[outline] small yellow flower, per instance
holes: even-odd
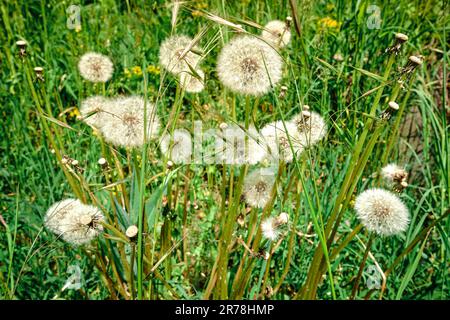
[[[340,27],[340,23],[332,18],[328,17],[326,17],[319,20],[319,25],[325,28],[338,30]]]
[[[134,66],[132,69],[132,73],[138,76],[141,76],[142,74],[142,70],[140,66]]]
[[[124,71],[124,75],[128,78],[132,77],[131,76],[131,73],[128,68],[125,68]]]
[[[81,25],[77,25],[75,28],[75,32],[78,33],[81,31]]]
[[[147,70],[148,73],[151,73],[156,75],[160,74],[160,68],[157,66],[149,65],[146,70]]]
[[[203,14],[201,11],[197,10],[193,10],[191,14],[192,14],[193,18],[194,17],[202,16]]]
[[[200,2],[196,5],[197,10],[198,9],[206,9],[208,7],[208,3],[206,2],[202,2],[204,1]]]
[[[73,108],[69,114],[69,117],[73,118],[75,117],[79,117],[80,115],[80,113],[77,107],[73,107]]]

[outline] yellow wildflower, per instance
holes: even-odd
[[[319,23],[322,27],[330,29],[336,29],[336,30],[340,28],[340,23],[332,18],[328,17],[326,17],[319,20]]]
[[[73,118],[75,117],[79,117],[80,115],[80,113],[77,107],[73,107],[69,114],[69,117]]]
[[[131,73],[128,68],[125,68],[124,71],[125,76],[128,78],[132,77],[131,76]]]
[[[147,70],[148,73],[151,73],[156,75],[160,74],[160,68],[157,66],[149,65],[146,70]]]
[[[142,70],[140,66],[134,66],[132,69],[132,73],[138,76],[141,76],[142,74]]]

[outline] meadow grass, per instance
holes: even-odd
[[[445,1],[398,1],[394,2],[277,0],[273,1],[186,1],[178,5],[168,1],[1,1],[1,62],[0,214],[0,298],[11,299],[448,299],[450,295],[449,191],[450,187],[448,79],[448,42],[449,16]],[[322,141],[297,156],[292,163],[278,165],[275,186],[267,204],[261,209],[248,207],[242,199],[244,176],[255,167],[211,164],[171,165],[155,140],[138,149],[114,147],[78,118],[81,102],[91,96],[141,95],[155,104],[165,133],[179,128],[194,131],[194,121],[202,121],[203,129],[216,128],[222,123],[242,123],[246,130],[253,123],[258,130],[271,121],[287,121],[307,105],[325,118],[329,130]],[[235,94],[223,87],[216,72],[217,57],[222,47],[241,31],[259,35],[261,26],[274,19],[285,20],[287,16],[293,17],[290,44],[280,52],[284,62],[282,80],[269,93],[257,98]],[[379,171],[389,162],[404,165],[409,174],[408,186],[400,195],[410,212],[410,225],[404,233],[390,237],[373,236],[360,224],[353,207],[356,195],[371,187],[384,187]],[[99,207],[107,218],[102,235],[87,246],[72,246],[44,228],[44,216],[50,205],[65,198],[76,198]],[[197,94],[186,93],[172,76],[159,65],[159,48],[162,41],[175,33],[193,37],[203,49],[202,68],[206,75],[205,90]],[[93,84],[83,79],[77,68],[79,57],[91,50],[109,56],[114,64],[114,74],[109,82]],[[290,221],[277,241],[267,241],[259,228],[263,219],[286,212]],[[66,21],[73,13],[65,11],[71,4],[80,6],[81,27],[69,28]],[[65,289],[72,266],[78,266],[82,273],[81,287]],[[398,32],[409,35],[397,55],[386,53]],[[404,69],[411,55],[422,56],[423,64],[408,73]],[[392,100],[400,106],[389,120],[379,119]],[[26,55],[21,58],[16,41],[27,40]],[[137,237],[129,237],[124,233],[131,224],[138,227]],[[64,156],[79,161],[78,167],[63,164]],[[43,67],[44,81],[37,79],[34,67]],[[107,160],[106,168],[97,163],[102,157]],[[285,94],[280,94],[282,84],[288,88]]]

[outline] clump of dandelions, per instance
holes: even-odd
[[[273,45],[281,48],[286,46],[289,42],[291,38],[291,33],[286,23],[282,21],[277,20],[273,20],[265,25],[261,35],[264,40]]]
[[[181,86],[186,92],[193,93],[197,93],[201,92],[204,88],[204,83],[205,75],[203,71],[199,69],[198,69],[194,71],[198,74],[194,75],[189,72],[184,72],[180,73],[180,82]]]
[[[100,223],[104,221],[104,217],[100,210],[94,206],[83,204],[79,199],[67,199],[54,203],[48,210],[44,219],[44,224],[47,229],[63,239],[65,241],[74,245],[80,245],[88,243],[94,239],[103,231],[103,227]]]
[[[268,160],[282,160],[287,163],[293,162],[294,157],[294,153],[297,157],[302,151],[303,147],[296,136],[296,128],[294,124],[290,122],[277,121],[266,124],[261,130],[261,136],[267,149]]]
[[[231,40],[221,51],[218,58],[217,67],[218,76],[221,82],[228,88],[235,92],[250,95],[259,96],[268,92],[272,86],[278,83],[282,77],[282,60],[278,53],[269,45],[262,40],[249,36],[238,36]]]
[[[139,96],[132,96],[128,97],[121,97],[114,100],[110,103],[107,109],[108,116],[106,118],[103,125],[100,129],[104,137],[105,141],[109,142],[117,146],[130,147],[140,147],[145,143],[144,138],[145,136],[147,141],[157,137],[160,126],[160,122],[156,113],[156,109],[154,105]],[[145,129],[148,130],[144,136]]]
[[[191,135],[186,130],[182,129],[174,130],[173,134],[168,133],[163,135],[160,141],[160,146],[161,152],[173,161],[173,162],[178,164],[183,163],[187,163],[191,160],[192,150],[192,142]]]
[[[274,186],[275,180],[275,173],[273,168],[260,168],[254,170],[247,175],[244,180],[243,193],[247,204],[253,207],[262,208],[267,204],[271,197],[272,190]]]
[[[103,126],[108,116],[108,114],[106,110],[108,105],[108,99],[102,96],[92,96],[82,101],[80,109],[81,119],[89,125],[94,127],[98,129]]]
[[[388,236],[398,234],[405,231],[407,229],[409,222],[409,211],[405,205],[398,196],[386,190],[374,188],[365,191],[358,195],[355,202],[355,208],[357,215],[361,222],[369,231],[374,232],[380,235]]]
[[[403,168],[399,166],[396,164],[392,163],[387,165],[383,168],[382,167],[381,173],[384,179],[388,182],[393,185],[396,191],[400,191],[407,187],[408,185],[407,181],[408,175],[407,171]]]
[[[284,212],[282,212],[279,216],[266,218],[261,224],[261,229],[263,237],[271,241],[273,241],[277,240],[280,235],[281,232],[280,227],[288,222],[288,214]]]
[[[298,143],[302,144],[305,148],[313,145],[322,139],[323,139],[327,131],[326,123],[322,116],[315,112],[309,111],[309,107],[305,108],[305,106],[303,111],[295,116],[290,120],[295,126],[297,130],[296,136],[298,139]]]
[[[182,35],[175,35],[164,40],[160,47],[159,58],[161,66],[171,73],[176,75],[184,71],[189,71],[191,68],[196,69],[199,63],[201,57],[198,53],[201,49],[197,46],[191,47],[193,41],[190,37]]]
[[[98,53],[92,52],[88,52],[81,57],[78,64],[79,71],[82,77],[87,80],[95,83],[100,82],[107,82],[112,76],[114,68],[113,69],[113,64],[110,59],[106,56]]]

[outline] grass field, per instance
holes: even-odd
[[[0,0],[1,19],[0,84],[0,299],[341,299],[450,299],[450,171],[448,46],[449,12],[447,1],[385,1],[219,0],[177,1],[109,0],[100,1]],[[203,131],[239,124],[242,132],[260,132],[276,120],[290,133],[287,125],[294,116],[320,114],[326,125],[320,140],[303,146],[297,154],[293,138],[287,138],[287,152],[294,153],[293,159],[278,161],[275,166],[264,161],[235,164],[213,162],[177,163],[165,148],[159,137],[181,128],[194,135],[200,122]],[[144,128],[139,147],[113,142],[124,138],[116,122],[108,130],[91,125],[80,109],[91,96],[105,96],[108,106],[125,97],[138,96],[145,102],[138,123],[151,123],[147,113],[152,107],[160,122],[158,137],[150,137]],[[405,205],[409,213],[408,222],[392,235],[381,235],[359,216],[357,196],[372,188],[383,188]],[[232,89],[226,82],[238,57],[233,50],[222,58],[232,60],[221,71],[219,57],[231,40],[247,36],[268,52],[263,64],[259,55],[244,70],[252,74],[258,67],[269,84],[258,96]],[[86,232],[98,232],[91,240],[77,246],[61,232],[53,232],[46,221],[46,213],[55,202],[70,198],[95,206],[104,219],[79,222]],[[192,45],[178,55],[191,79],[204,82],[200,92],[188,92],[179,75],[165,67],[159,50],[164,40],[177,35],[189,36]],[[109,57],[114,69],[110,80],[92,83],[80,71],[79,60],[86,52],[97,52]],[[251,201],[253,191],[247,191],[251,173],[260,168],[273,170],[271,189],[262,191],[267,199]],[[261,35],[265,25],[271,20],[282,20],[291,36],[287,46],[269,44]],[[388,183],[381,170],[394,162],[408,174],[404,179]],[[280,79],[270,73],[273,65],[278,66],[281,62]],[[186,61],[190,56],[201,58],[194,68]],[[251,80],[232,75],[244,87]],[[377,208],[364,201],[360,204],[369,211]],[[400,42],[398,33],[406,34],[409,40]],[[387,222],[385,228],[397,228],[395,221]]]

